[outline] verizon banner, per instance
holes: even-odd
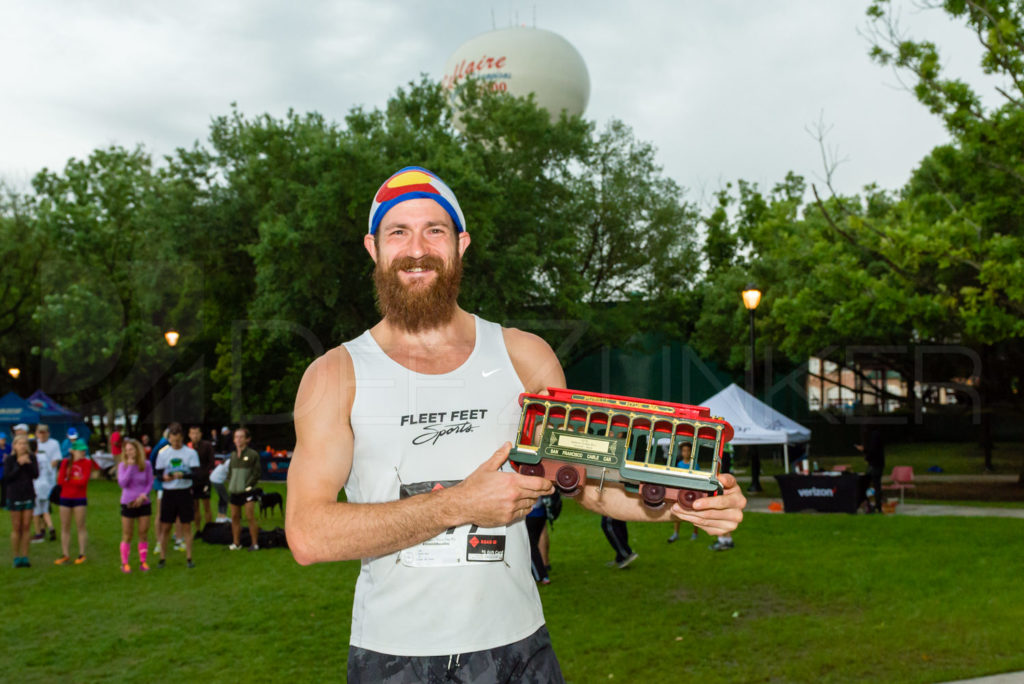
[[[826,472],[808,475],[788,474],[775,476],[780,486],[785,512],[789,513],[810,510],[822,512],[836,512],[855,513],[864,496],[861,481],[862,475],[846,472]]]

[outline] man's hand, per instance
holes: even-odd
[[[450,490],[453,494],[457,491],[461,496],[457,504],[462,510],[462,516],[480,527],[495,527],[508,524],[526,517],[540,496],[551,494],[554,488],[550,481],[542,477],[529,476],[499,471],[511,451],[511,443],[506,442],[495,453],[464,480]]]
[[[720,474],[719,479],[724,488],[724,493],[719,496],[704,497],[694,501],[692,510],[687,510],[677,503],[673,505],[671,512],[674,517],[693,524],[712,535],[725,535],[735,529],[741,521],[747,501],[733,476],[729,474]]]

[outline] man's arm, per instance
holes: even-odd
[[[594,512],[621,520],[644,521],[657,521],[682,520],[696,525],[710,534],[725,534],[734,529],[742,519],[742,512],[747,502],[733,475],[723,474],[718,477],[724,488],[724,495],[697,499],[691,511],[676,503],[653,510],[644,505],[639,496],[627,492],[618,484],[607,484],[602,488],[588,480],[581,492],[574,497],[583,506]],[[504,339],[514,366],[527,392],[536,393],[545,391],[548,387],[566,388],[565,376],[557,357],[549,345],[538,336],[515,329],[504,329]]]
[[[288,471],[288,505],[286,509],[286,532],[293,555],[300,564],[381,556],[406,548],[435,536],[451,527],[472,522],[484,527],[504,525],[525,517],[538,496],[552,492],[550,483],[543,478],[498,472],[511,447],[507,443],[457,486],[390,502],[369,504],[338,502],[338,495],[349,477],[353,456],[353,435],[350,416],[355,391],[353,366],[347,350],[340,346],[317,360],[306,370],[297,395],[294,413],[297,442]]]
[[[262,475],[261,456],[257,450],[253,449],[255,457],[253,465],[249,472],[246,483],[246,492],[258,486]]]

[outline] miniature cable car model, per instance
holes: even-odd
[[[709,408],[560,388],[548,388],[549,395],[524,393],[519,396],[522,410],[517,437],[509,458],[519,473],[549,478],[565,494],[575,494],[587,479],[621,482],[626,490],[640,494],[646,505],[656,508],[672,497],[688,509],[698,497],[721,494],[724,489],[717,478],[724,446],[734,435],[732,426],[722,418],[711,417]]]

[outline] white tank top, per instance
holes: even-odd
[[[411,371],[387,356],[368,331],[345,345],[354,363],[356,389],[351,418],[354,437],[353,463],[345,489],[348,501],[355,503],[387,502],[462,481],[504,442],[513,440],[520,413],[517,396],[524,390],[504,345],[501,327],[476,317],[475,349],[460,367],[446,374],[428,375]],[[524,522],[506,527],[482,530],[468,525],[451,529],[437,537],[400,552],[363,560],[354,595],[351,644],[366,649],[401,656],[449,655],[493,648],[521,640],[536,631],[544,622],[539,596],[530,569],[530,549]]]

